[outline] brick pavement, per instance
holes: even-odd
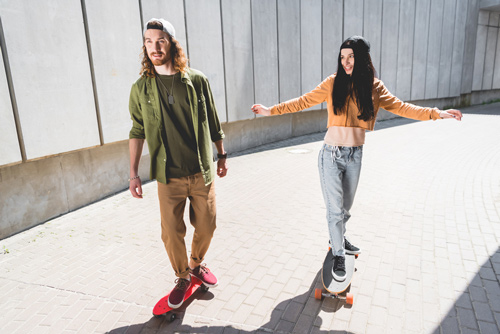
[[[357,270],[351,288],[356,300],[352,307],[332,299],[314,300],[314,289],[321,286],[320,271],[327,243],[327,229],[317,170],[317,156],[323,133],[291,139],[230,156],[228,177],[216,181],[218,204],[218,228],[206,261],[220,279],[220,286],[200,294],[179,311],[180,318],[172,323],[152,317],[151,311],[156,301],[170,289],[175,278],[160,239],[156,182],[146,183],[144,200],[133,199],[126,191],[0,241],[0,333],[332,333],[498,333],[500,329],[500,196],[500,103],[466,108],[464,121],[413,122],[399,119],[378,123],[376,131],[367,134],[361,178],[347,233],[364,251],[356,263]],[[191,240],[193,228],[188,228],[187,241]]]

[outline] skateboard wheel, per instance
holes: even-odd
[[[320,300],[322,299],[322,289],[316,288],[315,291],[315,299]]]
[[[176,315],[173,313],[169,315],[167,320],[169,321],[167,322],[172,322],[176,319]]]
[[[356,254],[355,257],[356,260],[359,256],[359,254]]]
[[[200,285],[202,286],[200,288],[202,292],[207,292],[209,289],[210,288],[204,285]]]
[[[347,293],[346,296],[346,300],[347,304],[352,305],[353,305],[354,299],[354,297],[352,293]]]

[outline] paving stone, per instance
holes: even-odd
[[[459,327],[458,319],[455,317],[446,317],[442,322],[440,327],[441,331],[442,334],[446,334],[459,333],[460,330]]]
[[[480,302],[473,302],[473,308],[475,313],[478,320],[483,321],[494,322],[493,314],[490,308],[489,304]]]
[[[473,311],[469,309],[465,309],[458,307],[457,309],[458,317],[460,322],[461,328],[478,329],[479,329],[478,326],[476,317]]]
[[[351,288],[356,300],[352,307],[334,299],[314,300],[314,288],[322,288],[320,272],[328,239],[324,205],[317,170],[317,155],[324,133],[294,138],[229,156],[230,174],[225,178],[216,180],[218,203],[218,227],[206,259],[209,266],[219,277],[219,287],[193,299],[173,324],[152,317],[151,310],[157,300],[171,289],[175,278],[159,235],[160,231],[156,181],[144,185],[145,198],[138,202],[125,191],[0,241],[0,324],[8,318],[9,333],[48,332],[52,329],[64,333],[158,333],[162,332],[197,333],[364,333],[499,333],[500,289],[500,203],[495,194],[500,193],[500,147],[490,145],[497,141],[500,122],[498,104],[470,108],[463,121],[413,122],[394,120],[377,123],[377,130],[367,133],[362,174],[348,227],[348,236],[363,248]],[[186,242],[189,251],[194,229],[188,223]],[[475,152],[475,159],[463,159],[463,152]],[[456,144],[443,148],[439,144],[451,140]],[[302,155],[290,152],[298,149],[306,150]],[[185,221],[190,221],[186,208]]]
[[[488,322],[480,321],[479,322],[480,333],[485,334],[496,334],[500,332],[500,329],[496,324]]]

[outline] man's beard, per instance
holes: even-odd
[[[154,66],[159,66],[164,65],[168,63],[170,59],[164,54],[163,55],[162,53],[163,57],[159,59],[152,60],[152,57],[149,57],[151,61]],[[152,56],[157,53],[155,53],[150,56]]]

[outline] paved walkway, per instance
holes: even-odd
[[[152,317],[151,311],[156,301],[170,289],[175,279],[161,241],[156,182],[146,184],[144,200],[133,199],[126,191],[6,239],[0,241],[0,333],[13,333],[288,333],[500,333],[500,103],[464,109],[464,121],[414,122],[399,120],[380,122],[376,131],[367,134],[361,179],[348,228],[350,239],[363,249],[350,291],[355,295],[353,307],[332,299],[314,300],[314,289],[321,286],[320,271],[328,240],[324,205],[318,180],[317,157],[323,134],[310,135],[274,144],[229,157],[229,176],[216,181],[218,201],[218,228],[206,261],[220,279],[220,286],[200,294],[179,311],[179,318],[172,323]],[[192,231],[189,227],[187,240],[191,241]]]

